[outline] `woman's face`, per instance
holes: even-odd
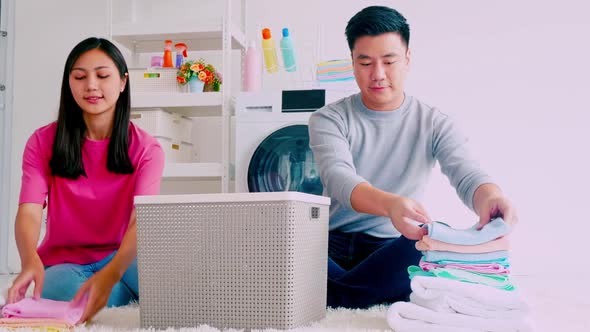
[[[69,83],[72,94],[76,102],[84,112],[84,118],[105,117],[113,118],[116,104],[120,94],[124,90],[127,78],[119,76],[119,72],[113,60],[105,53],[98,49],[93,49],[81,55],[74,64],[69,76]]]

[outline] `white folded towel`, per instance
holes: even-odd
[[[529,317],[524,317],[509,319],[501,319],[483,318],[454,313],[443,313],[434,311],[409,302],[396,302],[388,309],[387,318],[388,323],[393,330],[397,332],[452,332],[473,332],[477,331],[500,332],[524,332],[533,331],[532,324]]]
[[[520,317],[528,313],[530,308],[518,290],[510,291],[503,290],[488,286],[472,283],[468,283],[445,278],[422,276],[417,276],[412,279],[411,284],[412,293],[410,297],[411,302],[425,307],[438,312],[455,312],[473,316],[489,318],[511,318]]]

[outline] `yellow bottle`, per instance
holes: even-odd
[[[262,30],[262,46],[264,58],[265,66],[268,73],[273,73],[278,72],[278,68],[277,55],[276,48],[273,39],[272,40],[270,29],[266,28]]]

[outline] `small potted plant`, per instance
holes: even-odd
[[[181,85],[189,84],[189,90],[192,92],[215,91],[219,91],[222,83],[221,75],[215,69],[213,65],[205,63],[204,59],[198,59],[200,60],[188,61],[181,65],[181,66],[177,72],[177,82]]]

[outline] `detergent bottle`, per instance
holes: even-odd
[[[188,57],[187,50],[187,45],[183,43],[178,43],[174,45],[176,50],[176,68],[180,68],[180,67],[184,62],[184,58]]]
[[[296,65],[294,48],[292,39],[290,37],[288,28],[282,28],[282,38],[280,42],[281,51],[283,59],[283,63],[284,67],[287,72],[292,72],[296,71]]]
[[[244,60],[243,90],[244,91],[252,92],[260,90],[262,85],[262,59],[261,55],[259,51],[255,46],[254,41],[251,41],[249,46],[246,52]]]
[[[262,31],[262,46],[264,58],[265,66],[268,73],[273,73],[278,72],[277,55],[276,48],[273,40],[271,34],[270,29],[264,28]]]
[[[165,45],[163,59],[163,63],[162,67],[174,67],[174,65],[172,59],[172,40],[165,40]]]

